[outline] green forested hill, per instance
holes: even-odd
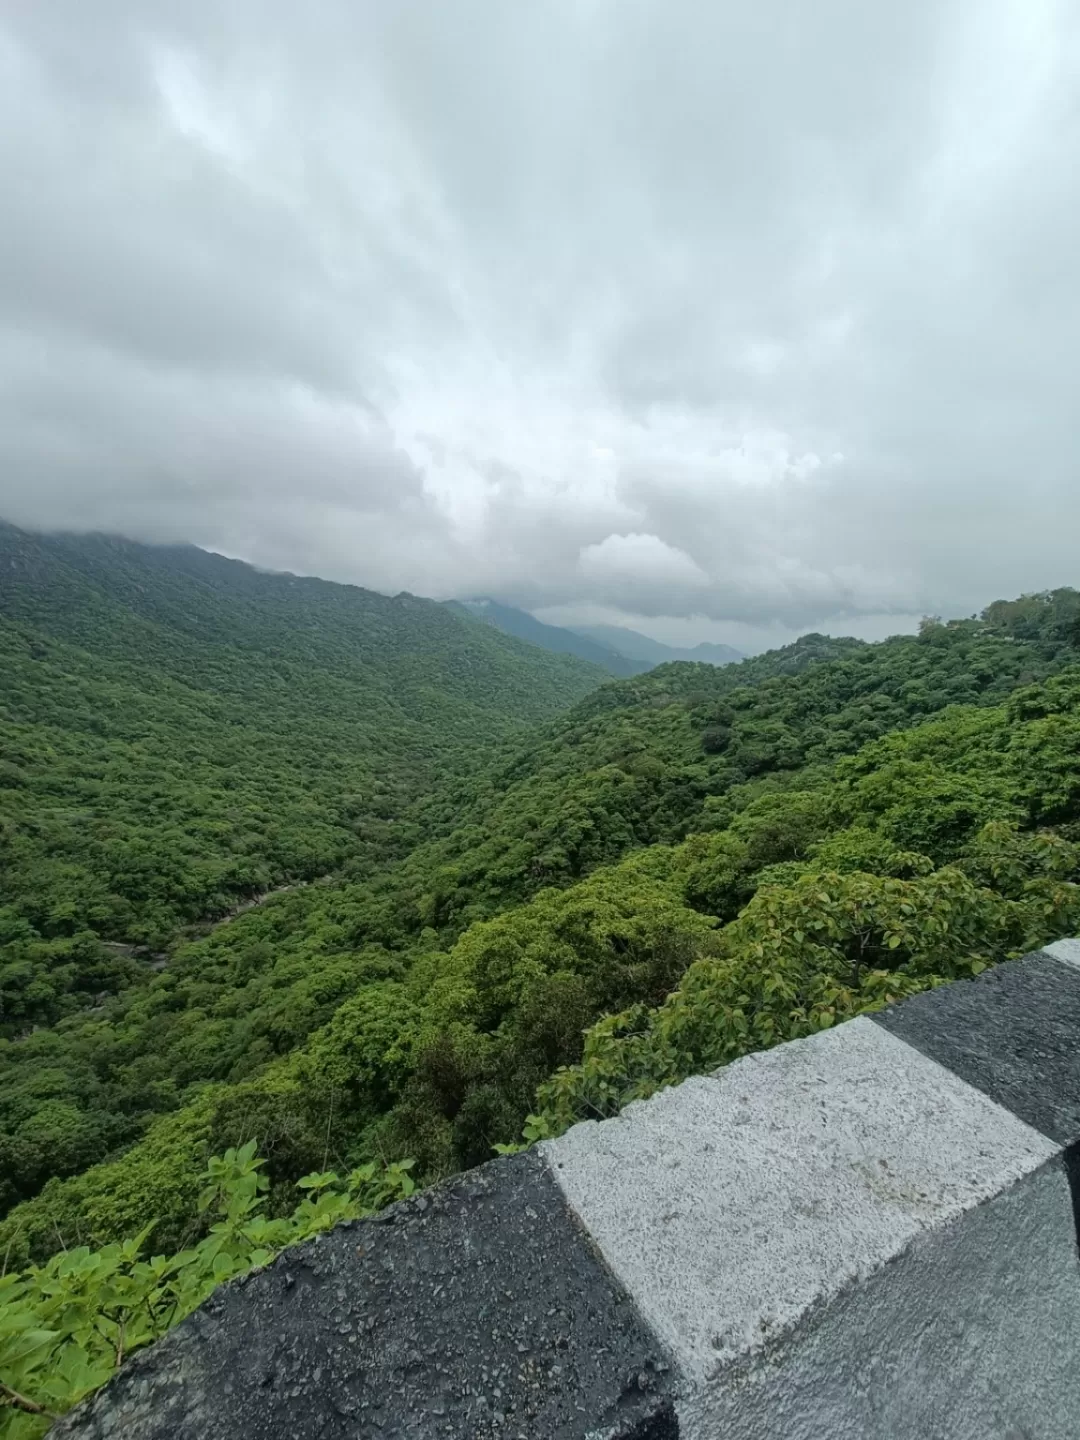
[[[161,951],[183,926],[212,918],[271,887],[313,879],[348,863],[358,872],[410,848],[408,809],[450,767],[467,769],[479,753],[566,706],[608,677],[579,660],[540,652],[427,601],[258,571],[190,547],[155,548],[104,537],[41,537],[0,526],[0,1035],[12,1037],[146,977],[146,966],[127,952],[133,945]]]
[[[716,930],[754,900],[762,865],[803,861],[833,828],[871,830],[867,863],[884,864],[895,848],[921,853],[931,868],[952,858],[984,822],[1004,818],[1030,830],[1050,814],[1043,803],[1019,798],[1035,776],[1010,772],[998,807],[954,798],[954,780],[912,769],[907,804],[923,828],[894,835],[870,809],[869,789],[845,812],[848,755],[875,756],[875,743],[943,712],[1006,716],[999,703],[1075,661],[1077,595],[1063,593],[991,608],[981,620],[925,625],[921,634],[872,645],[817,636],[730,668],[676,664],[596,691],[485,766],[449,775],[410,805],[402,802],[379,868],[348,858],[332,883],[291,890],[175,949],[165,969],[0,1048],[0,1153],[5,1205],[34,1196],[51,1177],[75,1176],[11,1217],[24,1237],[78,1223],[104,1236],[134,1224],[152,1196],[165,1234],[181,1239],[199,1154],[255,1135],[271,1154],[271,1176],[283,1186],[329,1152],[343,1162],[381,1153],[414,1155],[427,1176],[478,1160],[517,1134],[538,1088],[558,1066],[580,1060],[583,1031],[598,1017],[631,1004],[659,1005]],[[967,773],[983,762],[951,723],[956,765]],[[719,845],[723,882],[704,873],[695,847]],[[95,1170],[86,1168],[137,1141],[128,1155]],[[381,842],[371,819],[368,848]],[[475,997],[459,1007],[461,984]]]
[[[191,1307],[219,1277],[245,1269],[283,1244],[413,1183],[393,1162],[408,1157],[422,1182],[626,1103],[678,1078],[985,967],[1080,927],[1080,593],[1065,590],[992,605],[983,615],[874,645],[817,636],[731,667],[677,664],[595,689],[595,673],[426,603],[260,574],[197,551],[149,551],[117,541],[39,541],[4,532],[5,691],[0,699],[3,989],[10,1037],[0,1043],[0,1246],[15,1263],[79,1242],[115,1242],[152,1224],[155,1251],[198,1245],[150,1267],[109,1249],[12,1282],[24,1322],[49,1329],[70,1286],[99,1308],[116,1269],[156,1302],[130,1301],[139,1344]],[[104,1378],[116,1360],[104,1309],[93,1336],[52,1340],[63,1405]],[[272,884],[314,878],[212,927],[195,923]],[[288,1222],[263,1219],[249,1146],[265,1155],[270,1213],[289,1214],[301,1176],[307,1197]],[[102,943],[120,937],[166,947],[156,967]],[[212,1231],[197,1202],[208,1183],[223,1215]]]

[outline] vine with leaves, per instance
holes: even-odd
[[[266,1213],[268,1184],[253,1140],[209,1161],[199,1202],[200,1211],[215,1218],[199,1243],[174,1255],[144,1254],[154,1222],[129,1239],[95,1251],[85,1246],[61,1251],[44,1264],[0,1275],[0,1440],[37,1440],[54,1420],[107,1381],[132,1353],[165,1334],[204,1301],[219,1284],[270,1263],[286,1247],[308,1239],[342,1221],[370,1215],[413,1192],[412,1161],[365,1164],[340,1177],[335,1171],[314,1172],[297,1182],[303,1196],[289,1217],[271,1218]]]

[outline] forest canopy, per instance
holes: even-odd
[[[1080,927],[1080,594],[1067,589],[995,604],[973,620],[924,622],[919,634],[873,644],[816,635],[734,666],[674,664],[614,683],[584,662],[532,648],[445,606],[258,572],[194,549],[155,549],[98,537],[34,537],[0,527],[0,1243],[14,1266],[47,1265],[60,1246],[121,1247],[153,1221],[153,1253],[187,1254],[228,1222],[239,1257],[262,1252],[223,1199],[219,1211],[199,1209],[209,1162],[228,1152],[281,1244],[301,1232],[295,1185],[312,1182],[325,1207],[367,1205],[389,1165],[396,1185],[429,1182],[744,1054],[979,971]]]
[[[145,978],[146,966],[132,951],[164,952],[191,926],[214,920],[270,889],[323,877],[345,866],[358,874],[406,852],[421,832],[410,828],[410,807],[447,773],[459,773],[531,723],[555,713],[608,678],[582,661],[537,650],[432,602],[261,572],[191,547],[159,549],[103,537],[35,537],[0,524],[0,1035],[12,1038],[91,1006]]]

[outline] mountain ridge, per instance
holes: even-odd
[[[599,643],[607,645],[631,659],[654,664],[682,661],[720,665],[736,663],[746,658],[743,652],[724,644],[703,641],[692,647],[673,647],[627,627],[599,624],[600,625],[570,627],[578,634],[594,639]]]
[[[49,1325],[71,1246],[87,1246],[88,1302],[104,1337],[116,1322],[112,1242],[125,1241],[124,1276],[145,1278],[140,1231],[178,1286],[165,1329],[225,1277],[259,1266],[287,1244],[505,1151],[605,1115],[680,1079],[990,966],[1080,925],[1080,594],[1066,589],[993,604],[977,619],[940,623],[875,644],[815,634],[735,664],[670,661],[620,680],[574,656],[549,652],[445,604],[264,572],[190,548],[155,548],[106,537],[40,537],[0,529],[0,1245],[11,1279],[0,1301],[0,1370],[28,1313],[53,1347],[47,1368],[27,1371],[19,1392],[61,1410],[117,1366],[118,1346],[105,1347],[93,1378],[47,1394],[44,1374],[80,1375],[77,1342]],[[141,1319],[125,1330],[129,1350],[149,1338]]]
[[[373,1154],[414,1156],[424,1177],[450,1173],[514,1139],[539,1087],[558,1067],[579,1059],[582,1032],[600,1016],[637,998],[660,1001],[717,922],[729,923],[754,894],[756,870],[807,852],[830,811],[810,790],[860,747],[957,706],[1001,705],[1015,688],[1050,674],[1076,653],[1070,635],[1077,597],[1064,593],[993,606],[982,621],[950,623],[877,644],[810,635],[781,650],[730,666],[673,663],[598,688],[502,749],[473,745],[482,762],[424,789],[381,793],[390,806],[359,821],[383,865],[348,855],[331,884],[296,887],[173,949],[162,973],[125,978],[116,995],[0,1050],[0,1093],[9,1095],[10,1119],[0,1106],[0,1171],[11,1187],[0,1206],[27,1199],[0,1227],[0,1241],[42,1246],[77,1223],[113,1236],[133,1227],[152,1193],[165,1235],[182,1243],[187,1190],[177,1192],[175,1175],[196,1176],[199,1158],[258,1133],[273,1152],[271,1179],[282,1186],[317,1165],[328,1146],[350,1164]],[[979,815],[953,781],[920,780],[939,803],[915,805],[904,822],[909,849],[935,848],[934,834]],[[693,856],[720,831],[721,848],[711,871],[697,867]],[[762,811],[748,851],[738,815],[746,806]],[[63,972],[64,953],[43,954],[36,979]],[[65,1121],[44,1150],[32,1134],[62,1112]],[[523,991],[498,979],[507,963],[532,976]],[[677,847],[692,872],[670,890]],[[868,839],[855,847],[872,868],[884,863]],[[64,1180],[33,1200],[49,1175]],[[119,1158],[102,1167],[103,1141]]]
[[[606,672],[574,657],[550,654],[452,613],[438,603],[264,571],[191,547],[152,547],[114,537],[34,535],[0,523],[0,857],[6,902],[0,904],[0,996],[0,1035],[13,1035],[141,977],[125,948],[162,950],[188,926],[225,914],[253,895],[350,866],[363,869],[409,847],[409,809],[449,767],[463,774],[485,754],[605,682]]]
[[[625,678],[641,672],[646,667],[606,645],[571,629],[545,624],[527,612],[486,597],[447,602],[456,606],[475,619],[541,648],[556,653],[572,654],[599,665],[617,678]]]
[[[661,664],[681,662],[727,665],[746,658],[741,652],[727,645],[702,642],[691,648],[674,647],[628,628],[608,625],[584,626],[555,626],[539,620],[528,612],[485,596],[445,602],[492,626],[552,652],[573,654],[600,665],[618,678],[629,678]]]

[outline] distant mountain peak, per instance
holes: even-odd
[[[640,673],[650,667],[620,652],[614,647],[573,630],[546,624],[525,611],[485,596],[468,598],[448,603],[466,611],[479,621],[548,651],[574,655],[600,666],[613,676],[624,678]]]
[[[541,622],[528,612],[487,596],[474,596],[451,602],[480,620],[519,638],[548,650],[578,655],[604,667],[613,675],[625,677],[646,672],[658,665],[678,661],[719,665],[734,663],[745,658],[741,652],[727,645],[702,642],[691,649],[672,647],[628,628],[610,625],[562,627]]]
[[[742,652],[724,644],[701,642],[693,648],[673,647],[626,627],[610,625],[576,626],[575,632],[600,643],[633,660],[644,663],[648,667],[675,661],[721,665],[735,663],[745,658]]]

